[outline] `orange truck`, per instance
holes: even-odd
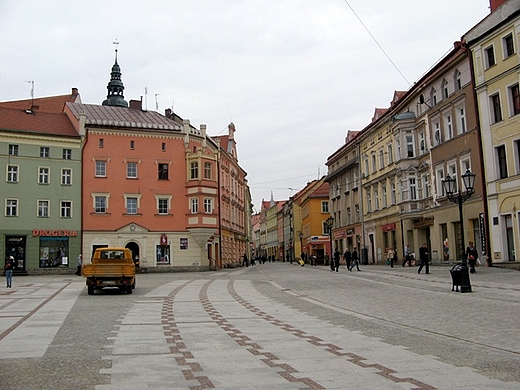
[[[105,287],[115,287],[130,294],[135,287],[135,267],[132,256],[132,252],[126,248],[113,247],[97,248],[92,258],[91,264],[82,264],[82,274],[86,279],[88,295],[93,295],[95,290],[99,290]]]

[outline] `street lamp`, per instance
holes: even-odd
[[[329,238],[330,244],[330,251],[329,260],[331,263],[331,265],[333,260],[332,255],[332,230],[334,218],[332,216],[328,216],[330,217],[325,221],[328,227]]]
[[[461,256],[461,283],[460,292],[470,292],[472,291],[467,263],[464,235],[463,213],[462,204],[471,197],[474,191],[474,186],[476,174],[472,173],[468,168],[465,173],[461,177],[466,191],[463,195],[461,188],[455,195],[456,183],[456,179],[451,177],[448,175],[442,182],[445,191],[448,199],[454,203],[458,204],[461,234],[462,253]]]

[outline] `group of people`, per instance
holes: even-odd
[[[352,268],[356,267],[357,271],[360,271],[359,264],[359,258],[358,253],[355,247],[352,252],[347,248],[343,255],[343,259],[345,260],[347,267],[348,271],[352,272]],[[330,262],[331,272],[335,271],[339,272],[341,254],[337,248],[336,249],[333,255],[333,260]]]

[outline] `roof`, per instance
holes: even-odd
[[[65,105],[68,102],[74,102],[81,103],[81,99],[77,89],[73,88],[71,94],[67,95],[63,95],[30,99],[12,101],[0,102],[0,107],[18,109],[24,110],[29,109],[37,110],[41,112],[58,113],[62,113]]]
[[[145,129],[168,130],[181,130],[181,128],[175,121],[164,116],[154,111],[146,111],[138,109],[123,107],[105,106],[89,104],[71,103],[66,103],[66,107],[70,110],[76,119],[79,121],[80,113],[84,112],[86,116],[86,125],[99,126],[107,126]]]
[[[28,110],[22,109],[6,108],[0,105],[0,130],[26,133],[31,134],[43,134],[53,136],[79,137],[79,135],[68,118],[65,113],[60,113],[42,112],[38,110]]]

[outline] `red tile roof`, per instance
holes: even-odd
[[[74,137],[80,137],[64,113],[55,113],[36,111],[28,111],[21,109],[6,108],[0,105],[0,131],[8,131],[32,134],[42,134],[55,136]]]
[[[71,95],[65,95],[46,97],[4,102],[0,102],[0,107],[5,108],[21,109],[22,110],[31,109],[43,112],[58,113],[62,113],[66,102],[74,102],[81,103],[81,99],[77,89],[73,88]]]

